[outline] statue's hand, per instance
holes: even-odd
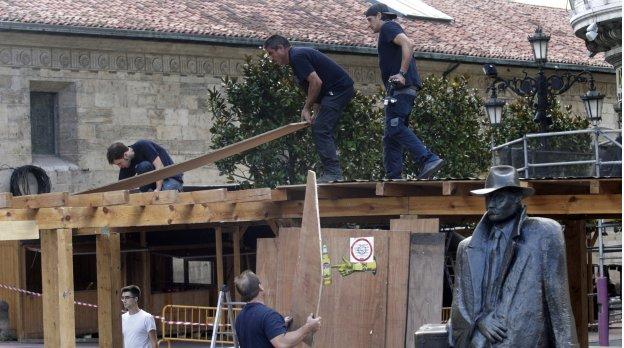
[[[493,343],[497,342],[501,342],[507,337],[506,334],[507,329],[505,328],[501,319],[493,313],[490,313],[479,321],[477,324],[479,330],[489,341]]]

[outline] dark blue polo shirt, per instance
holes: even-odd
[[[279,313],[269,307],[257,302],[251,302],[246,304],[237,317],[235,323],[235,327],[239,343],[241,348],[274,348],[270,340],[287,332],[284,319]]]
[[[289,60],[298,84],[307,92],[308,86],[307,78],[311,73],[315,71],[321,80],[322,84],[319,99],[327,95],[331,92],[338,93],[348,88],[353,86],[353,81],[345,70],[339,65],[324,54],[314,49],[306,47],[292,47],[289,51]]]
[[[119,174],[119,180],[125,179],[136,175],[135,168],[136,165],[144,161],[151,163],[159,156],[164,166],[168,166],[174,164],[174,163],[167,151],[159,145],[149,140],[140,140],[128,147],[132,148],[135,154],[133,159],[131,161],[129,168],[121,168]],[[181,173],[171,177],[182,183],[183,182]]]
[[[380,67],[382,77],[382,81],[385,86],[388,86],[388,80],[390,76],[398,74],[401,68],[402,54],[402,47],[392,42],[400,33],[404,33],[404,31],[398,23],[393,21],[386,21],[382,26],[379,33],[378,44],[379,65]],[[406,86],[414,86],[420,89],[421,83],[420,76],[419,76],[414,58],[412,57],[405,79],[406,79]]]

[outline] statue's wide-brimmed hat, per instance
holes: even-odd
[[[485,182],[485,188],[482,189],[472,190],[471,193],[477,195],[487,195],[498,190],[505,188],[514,188],[522,191],[523,196],[530,196],[534,194],[535,190],[529,187],[522,187],[520,184],[518,175],[516,170],[514,167],[505,165],[491,167]]]

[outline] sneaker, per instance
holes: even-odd
[[[344,179],[343,178],[342,174],[332,174],[326,173],[317,178],[317,183],[326,183],[338,181],[342,181]]]
[[[436,173],[437,173],[444,163],[444,159],[439,158],[438,159],[431,161],[425,163],[421,172],[418,174],[417,179],[429,179]]]

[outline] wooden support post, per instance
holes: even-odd
[[[233,269],[235,277],[241,274],[241,270],[240,244],[241,237],[245,230],[245,228],[240,226],[236,226],[232,234],[233,258]],[[234,295],[236,301],[240,301],[240,294],[236,291],[234,291],[235,297]]]
[[[98,303],[98,323],[99,345],[102,347],[122,347],[121,314],[121,297],[120,290],[122,286],[121,281],[120,256],[120,237],[118,233],[110,233],[107,231],[102,231],[103,233],[96,236],[97,287]]]
[[[149,250],[145,250],[145,251],[141,253],[141,288],[143,303],[143,307],[148,309],[151,313],[158,309],[152,307],[151,280],[151,259]],[[140,246],[147,249],[148,246],[146,236],[146,232],[140,232]]]
[[[223,233],[222,228],[223,227],[219,226],[215,228],[215,237],[216,259],[216,263],[217,285],[218,289],[225,283],[224,277],[224,273],[223,250],[222,235]]]
[[[75,348],[75,322],[74,299],[73,264],[72,237],[71,229],[58,229],[56,230],[41,230],[42,277],[42,288],[44,343],[48,347]]]
[[[588,309],[587,266],[587,256],[586,243],[585,224],[585,220],[569,220],[565,222],[565,232],[566,256],[571,305],[575,319],[578,338],[580,347],[588,347]]]

